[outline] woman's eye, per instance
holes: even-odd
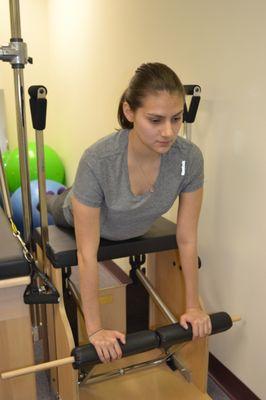
[[[180,117],[175,117],[173,120],[173,122],[180,122],[182,118]]]
[[[151,122],[155,124],[160,123],[160,120],[156,119],[152,119]]]

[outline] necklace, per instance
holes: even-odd
[[[143,177],[147,184],[148,190],[148,192],[153,193],[155,191],[154,184],[155,183],[151,183],[147,178],[147,174],[146,176],[145,173],[141,165],[141,164],[138,163],[139,170],[141,171]]]
[[[140,172],[144,181],[145,185],[148,189],[147,190],[148,192],[153,193],[155,190],[155,183],[148,179],[147,174],[144,170],[140,162],[137,162],[136,158],[135,157],[136,152],[134,147],[133,142],[131,139],[130,141],[132,151],[133,149],[132,153],[134,157],[132,158],[135,158],[138,169]],[[160,163],[161,161],[161,154],[160,156]]]

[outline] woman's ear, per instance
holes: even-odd
[[[134,110],[133,112],[129,105],[126,101],[124,101],[123,106],[123,112],[127,120],[132,123],[134,122]]]

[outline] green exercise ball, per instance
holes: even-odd
[[[63,184],[65,183],[65,172],[63,164],[59,156],[50,146],[44,145],[45,165],[46,178]],[[19,152],[17,148],[10,152],[10,155],[7,159],[5,168],[6,172],[9,189],[13,193],[17,188],[21,186],[20,178],[19,161]],[[30,181],[38,179],[37,166],[36,143],[28,143],[28,155],[29,165]]]
[[[6,168],[7,162],[10,155],[10,151],[8,150],[7,150],[2,153],[2,157],[4,168]]]

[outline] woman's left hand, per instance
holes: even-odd
[[[180,317],[180,321],[179,322],[182,327],[186,329],[188,329],[188,323],[190,323],[192,327],[193,335],[193,340],[197,338],[201,338],[211,334],[212,328],[210,319],[209,315],[205,313],[202,309],[198,308],[188,308],[184,314]]]

